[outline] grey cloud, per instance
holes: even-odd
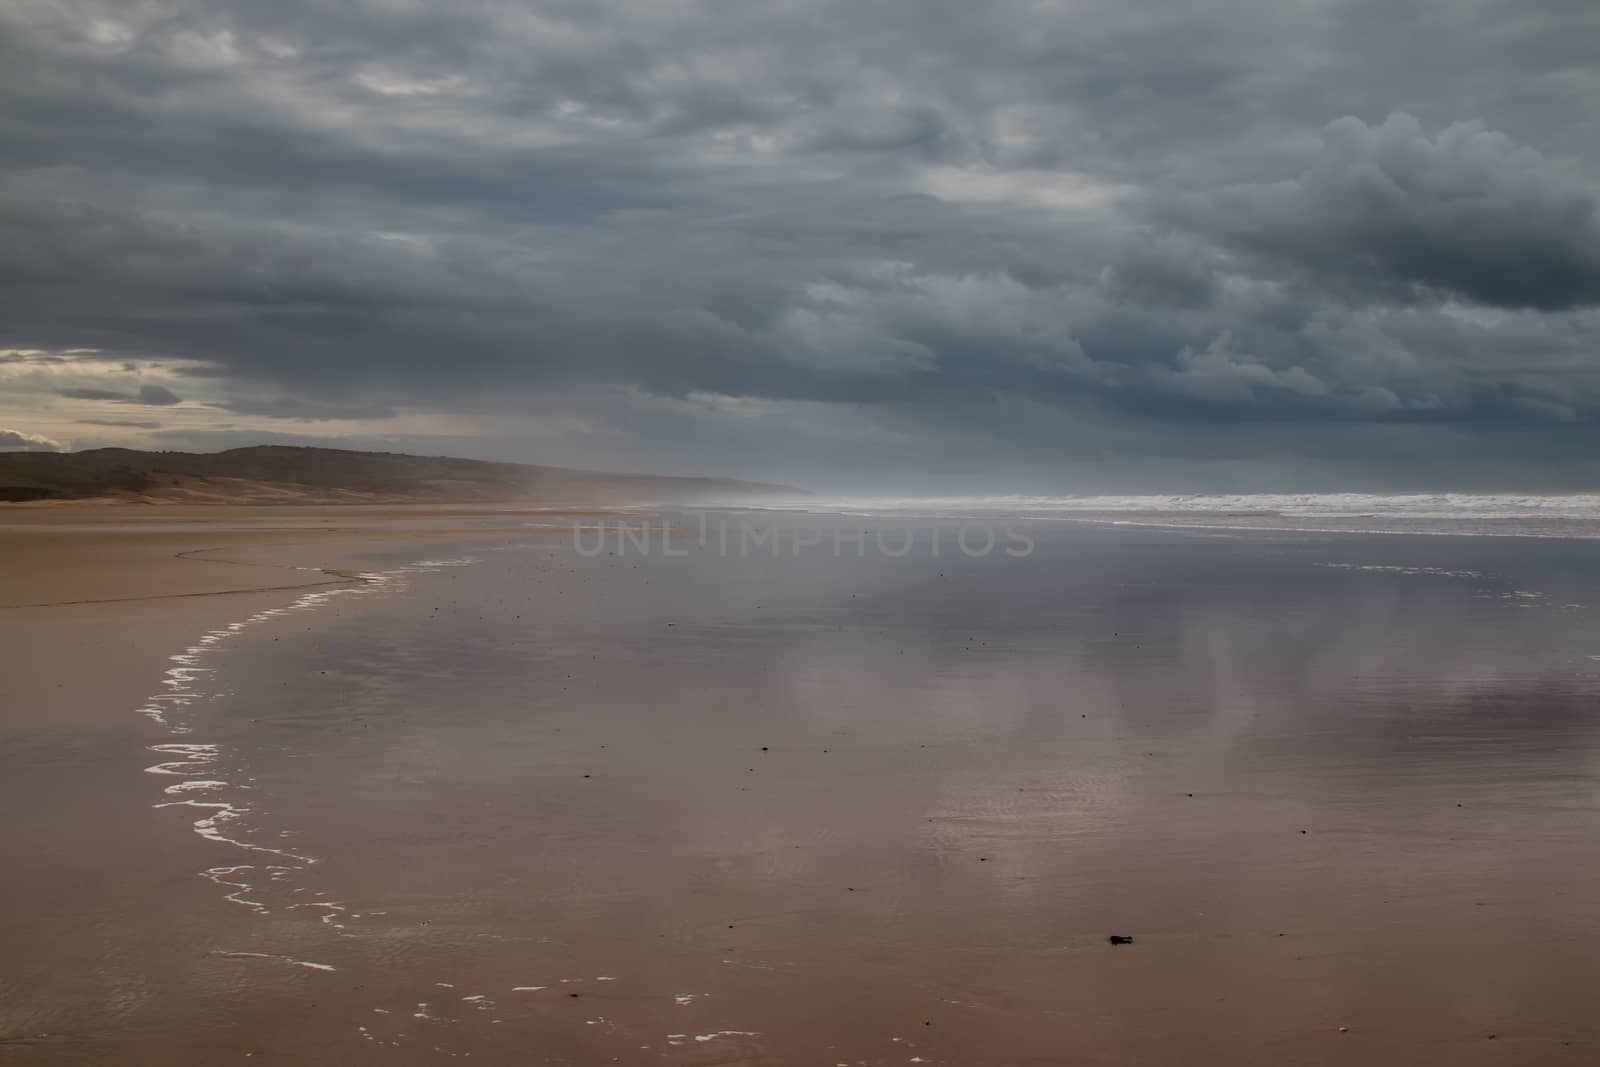
[[[60,442],[44,436],[11,429],[0,428],[0,451],[14,451],[47,452],[61,451],[63,447]]]
[[[1174,242],[1162,242],[1146,237],[1132,239],[1119,254],[1116,262],[1105,269],[1101,282],[1109,298],[1115,302],[1136,306],[1202,306],[1212,302],[1219,293],[1218,263],[1207,257],[1205,251]]]
[[[1592,178],[1600,159],[1600,73],[1576,42],[1593,39],[1599,8],[1566,0],[1176,4],[1082,3],[1061,14],[1026,0],[981,6],[835,2],[659,5],[643,0],[511,5],[177,3],[162,9],[88,1],[73,17],[43,4],[0,9],[0,91],[14,102],[0,144],[0,346],[99,349],[96,360],[170,358],[195,395],[244,418],[381,421],[413,409],[460,415],[579,410],[597,426],[562,442],[459,441],[502,458],[583,459],[600,444],[610,465],[813,462],[782,477],[825,482],[846,468],[1028,471],[1204,461],[1303,472],[1313,460],[1383,481],[1395,475],[1362,435],[1400,442],[1430,478],[1490,453],[1463,443],[1493,441],[1530,465],[1557,456],[1580,479],[1599,410],[1600,255]],[[164,390],[87,397],[159,405],[180,399]],[[1428,64],[1397,43],[1425,28]],[[784,421],[784,448],[761,444],[773,420]],[[764,421],[731,414],[742,403],[769,412]]]
[[[167,388],[157,385],[147,384],[140,387],[136,398],[138,403],[153,406],[168,406],[180,403],[182,399]]]
[[[69,364],[73,361],[66,357],[46,354],[20,353],[5,353],[0,355],[0,365],[37,365],[56,366]]]
[[[147,384],[142,386],[134,393],[96,388],[70,388],[60,390],[59,395],[72,399],[106,401],[117,403],[153,406],[168,406],[181,403],[181,398],[167,388],[157,385]]]
[[[382,404],[344,405],[281,397],[268,400],[235,400],[219,405],[226,410],[239,414],[306,421],[347,420],[382,420],[394,418],[396,411],[392,406]]]
[[[61,390],[59,395],[70,399],[89,400],[98,400],[118,402],[131,402],[136,398],[131,394],[117,391],[92,388],[70,388]]]
[[[1413,301],[1419,289],[1491,306],[1562,310],[1600,303],[1600,214],[1593,188],[1543,157],[1476,122],[1456,124],[1431,137],[1410,115],[1394,114],[1374,128],[1354,118],[1338,119],[1326,128],[1321,156],[1302,176],[1286,182],[1232,187],[1173,212],[1180,220],[1203,226],[1234,248],[1353,288]]]

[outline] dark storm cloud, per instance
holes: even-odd
[[[281,397],[269,400],[238,400],[219,405],[234,414],[257,415],[270,418],[309,421],[340,420],[383,420],[393,418],[397,412],[393,407],[380,404],[358,405],[343,405]]]
[[[87,400],[100,400],[116,402],[133,402],[134,395],[117,391],[92,388],[63,389],[59,395],[72,399]]]
[[[140,387],[136,398],[138,403],[153,406],[166,406],[181,403],[181,398],[165,387],[147,384]]]
[[[54,440],[38,435],[0,427],[0,451],[52,452],[61,450],[61,445]]]
[[[165,358],[230,414],[282,420],[389,420],[404,408],[472,416],[535,411],[582,421],[573,448],[603,447],[610,463],[786,462],[807,453],[822,478],[839,466],[1007,471],[1011,467],[1227,458],[1295,470],[1311,458],[1387,480],[1396,441],[1431,478],[1491,440],[1529,463],[1588,462],[1600,399],[1600,222],[1595,211],[1600,73],[1585,42],[1600,39],[1600,8],[1576,0],[1171,4],[720,3],[611,0],[517,4],[275,3],[70,4],[25,0],[0,9],[0,90],[10,102],[0,153],[0,347]],[[171,405],[178,396],[150,386],[100,399]]]
[[[1600,216],[1595,195],[1583,179],[1476,123],[1454,125],[1431,138],[1410,115],[1393,115],[1375,129],[1354,118],[1342,118],[1325,128],[1323,151],[1309,171],[1289,182],[1231,187],[1211,196],[1203,206],[1180,211],[1227,243],[1289,270],[1305,270],[1317,279],[1410,303],[1433,292],[1488,306],[1565,310],[1600,303]]]
[[[96,388],[70,388],[61,390],[59,395],[72,399],[107,401],[117,403],[153,406],[168,406],[181,403],[181,398],[167,388],[157,385],[145,384],[132,393]]]

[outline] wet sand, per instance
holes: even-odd
[[[0,901],[0,1058],[51,1048],[63,1029],[90,1034],[123,1006],[147,1002],[156,974],[183,974],[188,962],[153,919],[187,888],[197,860],[195,841],[153,821],[141,755],[155,739],[135,710],[146,705],[171,660],[201,634],[260,612],[279,609],[311,591],[353,587],[363,557],[381,549],[508,535],[502,525],[517,513],[438,508],[143,508],[76,506],[7,508],[0,515],[0,802],[9,815],[0,826]],[[105,1062],[137,1062],[144,1053],[124,1052]],[[172,1062],[155,1044],[148,1062]]]
[[[1597,819],[1600,571],[1594,544],[1457,538],[1228,534],[1057,526],[1033,530],[1038,550],[1025,559],[833,554],[578,554],[566,540],[481,532],[444,550],[361,532],[287,546],[256,530],[226,546],[256,560],[394,574],[384,588],[268,617],[211,646],[198,636],[300,598],[283,592],[1,612],[18,673],[41,679],[0,725],[9,820],[0,1055],[22,1062],[543,1063],[1584,1063],[1600,1046],[1588,1003],[1600,973],[1593,842]],[[219,784],[205,795],[249,809],[222,843],[194,831],[198,811],[159,807],[177,776],[146,773],[186,743],[212,748],[190,778]],[[190,647],[203,668],[166,724],[138,715],[172,653]],[[131,541],[152,560],[223,541],[201,530]]]

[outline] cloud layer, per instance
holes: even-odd
[[[0,132],[0,321],[6,421],[79,444],[206,445],[297,438],[556,462],[791,478],[823,486],[930,483],[1008,488],[1280,488],[1399,484],[1580,484],[1598,473],[1600,71],[1582,42],[1600,38],[1600,8],[1573,0],[1215,5],[1009,2],[984,5],[596,0],[523,4],[19,1],[0,10],[0,88],[15,105]],[[1427,39],[1428,63],[1400,42]]]
[[[43,436],[0,427],[0,451],[52,452],[61,450],[60,443]]]

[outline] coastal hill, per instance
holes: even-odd
[[[455,458],[282,446],[237,448],[213,454],[100,449],[71,453],[0,453],[0,501],[13,502],[107,499],[131,502],[200,504],[471,503],[581,504],[733,502],[808,495],[790,487],[720,478],[635,475]]]

